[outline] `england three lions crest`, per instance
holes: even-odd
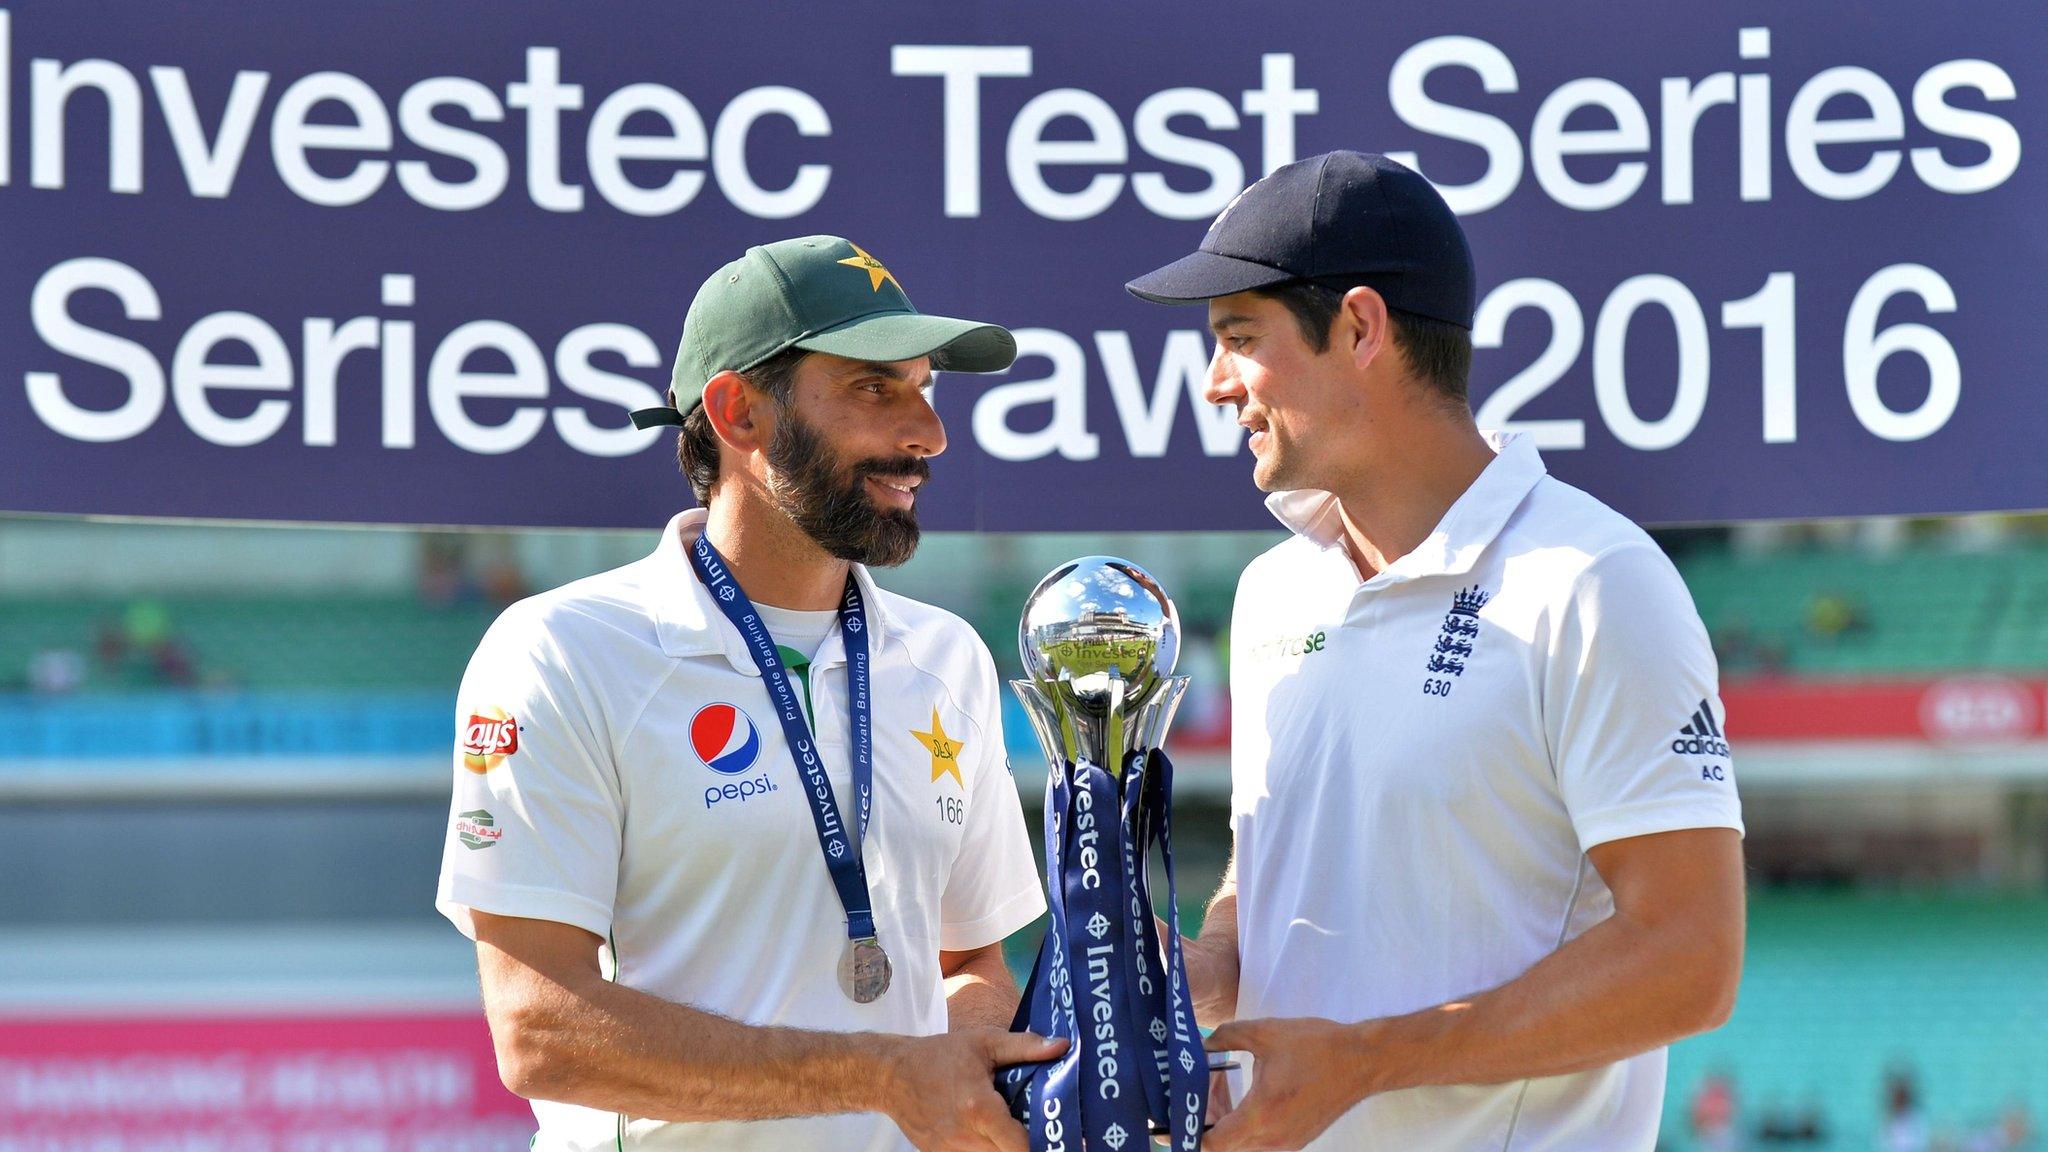
[[[1449,695],[1457,677],[1461,677],[1474,651],[1480,631],[1479,612],[1491,598],[1491,593],[1476,585],[1456,592],[1433,646],[1426,659],[1423,691],[1425,695],[1441,697]]]

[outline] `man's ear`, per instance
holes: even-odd
[[[745,377],[736,371],[726,370],[712,377],[706,384],[702,400],[710,427],[723,446],[741,454],[765,449],[773,430],[764,406],[757,403],[757,396],[749,387]]]
[[[1345,322],[1338,327],[1350,341],[1349,353],[1356,367],[1363,371],[1388,350],[1392,342],[1390,316],[1383,297],[1371,287],[1359,286],[1346,291],[1340,306],[1340,314]]]

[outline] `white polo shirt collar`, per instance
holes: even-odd
[[[760,673],[739,631],[726,619],[695,572],[686,549],[705,529],[709,514],[702,508],[681,512],[671,519],[652,558],[660,575],[650,604],[662,652],[671,657],[690,657],[722,653],[737,672],[758,677]],[[851,568],[860,587],[869,624],[872,650],[879,653],[890,633],[891,622],[878,587],[864,566],[855,563]],[[818,654],[813,666],[823,666],[844,661],[843,639],[835,625]]]
[[[1497,455],[1449,509],[1424,542],[1361,585],[1361,590],[1376,590],[1419,577],[1468,573],[1547,471],[1532,441],[1523,434],[1490,432],[1484,434]],[[1329,492],[1307,489],[1272,493],[1266,500],[1267,509],[1292,532],[1341,555],[1344,531],[1338,499]]]

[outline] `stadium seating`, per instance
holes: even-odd
[[[2037,1125],[2048,1112],[2048,901],[2026,898],[1833,893],[1752,895],[1747,967],[1735,1014],[1727,1027],[1673,1046],[1664,1131],[1667,1148],[1690,1149],[1686,1110],[1701,1077],[1717,1070],[1733,1075],[1743,1128],[1752,1134],[1763,1109],[1819,1103],[1836,1149],[1878,1148],[1884,1075],[1895,1064],[1912,1070],[1931,1131],[1957,1136],[1986,1127],[2016,1100],[2026,1102]]]
[[[1797,550],[1747,557],[1719,547],[1686,551],[1678,562],[1706,624],[1719,641],[1740,632],[1779,651],[1783,671],[1830,676],[1971,669],[2012,670],[2048,668],[2048,547],[2016,546],[1981,554],[1916,547],[1880,557],[1853,550]],[[464,661],[496,610],[478,601],[434,608],[409,597],[240,596],[162,598],[156,601],[205,680],[241,687],[274,689],[447,688],[459,678]],[[30,656],[48,648],[69,647],[89,654],[101,629],[120,621],[132,605],[116,599],[79,597],[0,600],[0,689],[22,685]],[[1015,612],[1028,588],[986,588],[969,613],[1004,663],[1013,659]],[[1180,591],[1182,618],[1219,628],[1228,617],[1231,589],[1226,580],[1190,580]],[[1857,622],[1832,638],[1818,634],[1807,619],[1817,599],[1833,596],[1852,608]],[[92,687],[136,687],[133,683],[107,683],[102,669]],[[1731,676],[1755,669],[1724,657]]]
[[[451,693],[474,646],[498,609],[475,602],[436,609],[408,597],[341,597],[240,596],[159,598],[152,602],[189,652],[200,683],[257,689],[429,688]],[[90,655],[103,630],[119,630],[131,604],[119,600],[38,598],[0,600],[0,686],[20,686],[28,660],[39,651],[65,647]],[[129,688],[147,686],[97,664],[88,688]]]
[[[1944,549],[1915,548],[1888,555],[1832,550],[1794,551],[1751,557],[1720,551],[1688,552],[1678,563],[1707,627],[1721,641],[1737,628],[1782,650],[1784,670],[1796,673],[1846,675],[1962,669],[2011,670],[2048,667],[2048,548],[2018,546],[1991,553],[1961,553]],[[1861,622],[1830,639],[1817,633],[1807,618],[1817,600],[1833,595],[1851,605]]]

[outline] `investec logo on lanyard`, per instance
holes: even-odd
[[[1127,961],[1127,970],[1134,974],[1136,997],[1133,1007],[1133,1026],[1143,1027],[1152,1040],[1153,1074],[1160,1083],[1170,1084],[1170,1057],[1166,1048],[1167,1026],[1156,1012],[1158,1001],[1149,960],[1156,938],[1150,918],[1150,899],[1144,871],[1146,865],[1139,851],[1139,836],[1135,830],[1141,827],[1145,812],[1143,776],[1137,788],[1127,786],[1121,816],[1126,828],[1134,829],[1133,834],[1120,837],[1125,888],[1129,918],[1126,941],[1133,954]],[[1141,1053],[1146,1048],[1142,1038],[1133,1037]],[[1153,1013],[1148,1024],[1141,1019],[1148,1011]]]
[[[1115,1099],[1121,1096],[1119,1046],[1115,1022],[1116,1006],[1111,985],[1111,967],[1116,949],[1114,944],[1098,943],[1084,949],[1095,1044],[1093,1049],[1098,1077],[1097,1092],[1101,1099]],[[1097,891],[1102,885],[1097,844],[1100,838],[1093,797],[1087,788],[1075,790],[1078,859],[1082,870],[1081,887]],[[1100,942],[1109,929],[1106,920],[1099,912],[1085,925],[1091,936]]]
[[[1115,1007],[1112,995],[1110,972],[1115,950],[1113,945],[1104,944],[1088,947],[1087,963],[1092,1016],[1096,1043],[1094,1050],[1099,1078],[1098,1095],[1105,1100],[1121,1097],[1120,1085],[1116,1077],[1120,1070],[1119,1051],[1115,1022]]]
[[[1044,1136],[1046,1141],[1046,1152],[1065,1152],[1066,1146],[1064,1139],[1065,1129],[1060,1097],[1056,1094],[1048,1093],[1044,1096],[1041,1109]]]
[[[1199,1149],[1208,1075],[1187,997],[1174,891],[1170,833],[1170,763],[1158,752],[1129,759],[1120,778],[1087,761],[1058,763],[1047,784],[1045,829],[1050,922],[1014,1025],[1072,1041],[1065,1055],[1043,1064],[1006,1069],[997,1081],[1014,1115],[1028,1123],[1031,1152],[1062,1152],[1075,1147],[1122,1152],[1147,1146],[1149,1129],[1165,1134],[1184,1152]],[[1158,938],[1143,911],[1152,903],[1143,880],[1149,845],[1156,841],[1165,851],[1171,936]],[[1164,973],[1146,973],[1160,945],[1167,954]],[[1086,1004],[1085,1021],[1077,1017],[1077,1000]]]
[[[814,795],[821,801],[833,799],[831,789],[815,751],[808,740],[802,740],[795,750],[797,760]],[[841,822],[835,805],[823,812],[826,839],[825,850],[835,859],[842,857],[847,850],[844,826]]]
[[[1177,1047],[1184,1052],[1192,1046],[1193,1038],[1188,1009],[1188,998],[1183,984],[1181,968],[1171,965],[1167,975],[1172,1003],[1173,1035]],[[1198,1093],[1189,1092],[1184,1095],[1182,1125],[1177,1144],[1179,1148],[1190,1150],[1199,1149],[1201,1129],[1207,1108],[1205,1100]]]
[[[1047,985],[1052,995],[1052,1011],[1064,1020],[1066,1034],[1078,1035],[1078,1026],[1074,1005],[1071,967],[1061,932],[1048,931],[1043,943],[1050,960]],[[1041,1130],[1044,1146],[1033,1152],[1066,1152],[1065,1125],[1061,1095],[1054,1091],[1045,1091],[1040,1099]],[[1046,822],[1048,849],[1056,860],[1059,855],[1057,845],[1064,844],[1063,815],[1054,804],[1048,802]],[[1048,789],[1049,802],[1057,788],[1056,784]],[[1054,899],[1059,899],[1059,893],[1051,893]]]
[[[731,601],[732,595],[729,587],[732,583],[732,579],[720,556],[714,551],[710,551],[702,557],[703,569],[706,584],[723,600]]]
[[[1081,883],[1083,888],[1093,890],[1100,889],[1099,854],[1096,845],[1100,835],[1093,810],[1093,798],[1086,789],[1077,789],[1074,798],[1078,813],[1075,819],[1075,827],[1078,833],[1079,857],[1082,869]]]
[[[741,633],[772,700],[788,746],[807,787],[805,792],[830,878],[846,914],[847,945],[836,970],[842,990],[857,1003],[869,1004],[888,991],[891,965],[877,935],[871,897],[857,843],[849,845],[847,830],[817,752],[813,735],[766,626],[745,593],[738,587],[707,537],[700,535],[689,547],[694,574],[710,590],[727,620]],[[850,706],[853,731],[852,784],[857,797],[858,835],[865,832],[870,809],[872,769],[864,605],[855,574],[849,570],[840,615],[841,634],[849,653]]]

